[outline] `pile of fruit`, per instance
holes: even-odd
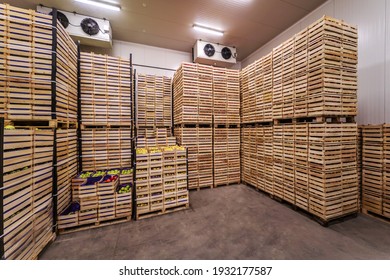
[[[118,189],[120,190],[116,191],[120,194],[128,193],[131,192],[131,184],[123,184],[121,185],[120,185]]]
[[[174,146],[168,146],[163,148],[164,151],[184,151],[185,149],[185,147],[180,146],[176,145]]]
[[[92,177],[101,177],[105,175],[106,175],[106,171],[95,171],[97,172],[93,173]]]
[[[3,128],[6,130],[13,130],[16,128],[12,125],[8,125]]]
[[[117,175],[121,173],[121,170],[117,169],[112,169],[114,170],[110,170],[106,173],[109,175]]]
[[[148,150],[145,148],[137,148],[136,150],[136,154],[148,154]]]
[[[123,169],[122,168],[121,175],[128,175],[133,173],[133,169]]]
[[[152,154],[156,153],[160,153],[163,151],[167,151],[165,152],[172,151],[185,151],[185,147],[177,145],[173,146],[160,147],[144,148],[137,148],[136,150],[136,154],[140,155],[143,154],[148,154],[148,153]]]
[[[108,183],[116,181],[119,177],[118,175],[105,175],[103,179],[104,184],[105,183]]]
[[[93,172],[87,171],[86,172],[82,172],[79,176],[79,178],[84,179],[86,179],[92,176]]]
[[[161,153],[161,149],[156,147],[152,148],[149,149],[150,154],[159,153]]]

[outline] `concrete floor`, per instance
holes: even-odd
[[[41,259],[390,259],[390,225],[363,215],[325,228],[307,217],[271,199],[267,196],[243,185],[215,188],[190,193],[191,209],[135,222],[131,222],[59,236],[55,242],[42,254]]]

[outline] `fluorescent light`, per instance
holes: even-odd
[[[116,5],[105,3],[97,1],[87,0],[76,0],[74,1],[78,2],[95,6],[102,8],[103,8],[116,11],[120,11],[121,9],[121,7]]]
[[[195,30],[211,34],[221,36],[225,35],[223,31],[208,27],[197,24],[194,24],[193,27]]]

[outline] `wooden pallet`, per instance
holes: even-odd
[[[66,234],[71,233],[88,230],[89,229],[93,229],[108,226],[124,223],[131,221],[131,215],[125,217],[117,218],[103,221],[91,223],[77,226],[70,227],[62,229],[59,229],[59,234]]]
[[[301,117],[274,119],[273,122],[275,125],[282,124],[286,124],[293,123],[291,124],[304,123],[355,123],[355,116],[314,116],[310,117]]]
[[[137,213],[136,218],[136,220],[140,220],[144,219],[149,218],[160,216],[166,214],[173,213],[175,212],[184,210],[189,209],[189,205],[188,203],[186,204],[180,205],[162,209],[157,210],[149,212],[141,213]]]
[[[372,211],[373,210],[369,209],[362,208],[362,212],[363,214],[373,218],[379,221],[384,222],[388,224],[390,224],[390,215],[384,216]]]

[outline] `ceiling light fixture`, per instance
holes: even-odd
[[[117,5],[105,3],[99,1],[85,0],[76,0],[74,1],[78,2],[91,5],[98,7],[107,9],[115,11],[120,11],[121,9],[121,7]]]
[[[195,24],[194,23],[193,28],[198,31],[204,32],[215,35],[222,36],[224,35],[224,33],[223,31],[208,27],[197,24]]]

